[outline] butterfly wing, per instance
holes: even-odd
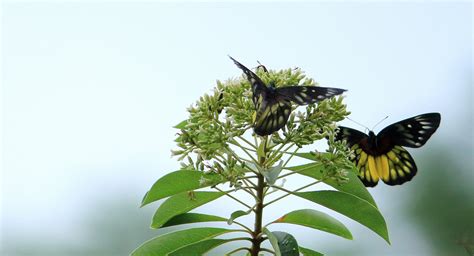
[[[339,125],[338,130],[335,139],[339,141],[346,140],[349,147],[352,147],[357,144],[361,143],[361,141],[366,140],[368,138],[367,134],[363,133],[359,131],[348,127],[340,126]]]
[[[356,157],[354,161],[359,172],[359,177],[366,187],[374,187],[380,179],[385,183],[389,185],[399,185],[411,180],[417,174],[417,167],[411,155],[402,147],[396,145],[389,151],[383,154],[377,155],[369,154],[362,148],[355,148],[354,150]]]
[[[408,147],[417,148],[423,146],[432,135],[437,129],[440,123],[441,117],[439,113],[428,113],[416,116],[398,122],[390,125],[383,129],[377,136],[379,140],[379,144],[386,145],[398,145]]]
[[[261,136],[269,135],[278,130],[282,128],[287,122],[292,109],[291,108],[291,102],[286,99],[278,97],[269,97],[265,98],[265,92],[259,98],[257,104],[258,107],[256,113],[256,117],[254,123],[254,129],[255,133]]]
[[[257,110],[259,107],[257,106],[259,98],[260,97],[262,97],[262,93],[265,93],[268,89],[264,82],[253,72],[249,69],[233,58],[229,56],[229,57],[234,63],[239,68],[243,71],[250,83],[251,83],[253,96],[252,97],[253,102]]]
[[[347,90],[337,88],[310,86],[289,86],[285,87],[276,88],[276,92],[299,105],[302,105],[314,103],[340,94]]]
[[[348,146],[354,153],[354,157],[352,161],[355,165],[358,171],[358,175],[363,184],[367,187],[373,187],[378,184],[379,177],[377,172],[375,168],[368,168],[371,167],[375,167],[375,159],[372,152],[368,142],[368,135],[357,130],[347,127],[339,126],[335,139],[339,141],[345,140]]]
[[[361,132],[351,128],[343,127],[339,127],[339,131],[336,136],[336,140],[346,140],[348,145],[354,152],[355,156],[352,160],[356,166],[358,173],[360,179],[366,187],[375,187],[380,179],[388,185],[400,185],[410,180],[416,175],[417,169],[415,162],[411,156],[402,146],[390,144],[374,146],[369,143],[369,136]]]

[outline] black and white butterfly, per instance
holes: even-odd
[[[336,136],[336,140],[346,140],[349,147],[354,151],[355,155],[353,161],[359,171],[358,176],[366,187],[374,187],[380,179],[388,185],[399,185],[411,180],[417,172],[417,167],[412,157],[404,147],[418,148],[424,145],[437,129],[440,123],[441,117],[439,113],[426,113],[397,122],[388,126],[382,130],[376,135],[373,131],[369,131],[368,135],[352,128],[339,126],[339,131]]]
[[[256,111],[256,117],[253,125],[255,133],[261,136],[269,135],[283,127],[287,122],[292,110],[292,103],[299,105],[311,104],[340,94],[347,90],[336,88],[309,86],[288,86],[275,88],[273,84],[266,85],[256,74],[234,59],[229,56],[233,61],[245,74],[251,85],[253,94],[252,98]]]

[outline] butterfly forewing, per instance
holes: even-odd
[[[406,119],[390,125],[383,129],[377,136],[381,141],[390,141],[389,143],[402,146],[417,148],[423,146],[426,142],[432,135],[436,131],[439,126],[441,117],[439,113],[428,113]]]
[[[335,139],[340,141],[345,140],[346,140],[349,147],[351,147],[355,144],[359,144],[363,139],[367,139],[368,138],[367,134],[366,134],[354,129],[342,126],[339,126],[338,129]]]
[[[235,64],[239,68],[242,70],[251,84],[252,88],[252,92],[253,94],[252,98],[254,105],[258,104],[259,97],[263,98],[261,99],[262,101],[265,96],[261,94],[263,94],[268,90],[264,82],[253,72],[236,60],[229,56],[229,57]]]
[[[341,94],[347,90],[336,88],[323,87],[309,86],[288,86],[286,87],[281,87],[276,89],[277,93],[289,99],[299,105],[303,105],[308,104],[315,103],[334,96]]]

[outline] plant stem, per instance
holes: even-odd
[[[250,249],[245,247],[240,247],[242,248],[238,248],[226,254],[226,256],[229,256],[237,252],[244,250],[250,251]]]
[[[269,205],[286,197],[302,190],[306,188],[314,185],[319,183],[323,181],[324,180],[318,180],[311,183],[301,187],[293,191],[288,190],[282,187],[274,185],[274,187],[278,188],[278,189],[283,191],[287,193],[287,194],[281,196],[265,204],[264,207]]]
[[[260,246],[262,241],[263,241],[261,236],[262,230],[262,224],[263,210],[264,206],[263,203],[265,183],[263,175],[259,174],[258,173],[257,195],[257,199],[255,213],[255,223],[254,230],[252,238],[252,247],[250,252],[252,256],[258,256],[261,249]]]
[[[256,198],[255,219],[255,223],[254,230],[252,238],[252,247],[250,251],[251,256],[258,256],[261,249],[261,244],[263,240],[262,235],[262,223],[264,203],[263,204],[265,193],[264,195],[264,191],[266,186],[264,176],[258,172],[257,176],[258,184],[257,182],[256,193],[257,197]],[[259,164],[261,168],[265,168],[264,164],[266,160],[267,146],[267,137],[265,136],[261,143],[265,143],[263,145],[264,156],[259,156]]]
[[[218,191],[223,193],[227,196],[231,198],[241,204],[248,208],[250,211],[252,208],[254,207],[252,207],[247,204],[243,202],[239,199],[229,194],[229,192],[232,192],[232,190],[230,191],[224,191],[220,189],[216,186],[215,185],[214,189],[218,190]]]

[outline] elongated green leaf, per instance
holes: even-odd
[[[207,252],[225,243],[232,241],[233,240],[219,239],[208,239],[181,248],[167,255],[172,256],[201,256],[205,254]]]
[[[275,255],[276,256],[280,256],[282,255],[280,249],[278,245],[278,240],[272,232],[266,228],[264,228],[263,231],[264,234],[266,234],[273,248]]]
[[[227,222],[229,225],[232,224],[235,219],[242,216],[250,214],[251,210],[247,211],[240,210],[233,212]]]
[[[266,234],[270,241],[274,250],[276,256],[299,256],[299,248],[296,239],[291,235],[285,232],[277,231],[270,232],[268,229],[264,229],[264,233]]]
[[[179,129],[183,129],[185,128],[187,123],[188,123],[188,120],[185,120],[181,122],[173,127],[174,128]]]
[[[199,192],[194,192],[191,196],[186,192],[175,195],[169,198],[164,202],[160,206],[154,214],[151,226],[153,228],[159,228],[161,227],[172,218],[177,215],[188,212],[189,211],[204,204],[214,200],[225,194],[221,192],[201,192],[197,191]]]
[[[160,227],[165,227],[184,224],[203,222],[222,222],[227,221],[227,219],[217,216],[204,214],[196,213],[185,213],[174,216],[165,223]]]
[[[313,192],[303,192],[295,193],[295,195],[319,204],[342,214],[354,220],[367,227],[383,238],[390,244],[386,223],[382,215],[376,207],[364,200],[358,197],[348,193],[337,191],[315,191]]]
[[[352,236],[349,230],[345,227],[343,223],[325,213],[318,211],[310,209],[303,209],[294,211],[293,211],[277,219],[274,223],[287,223],[305,226],[316,229],[340,236],[347,239],[352,239]]]
[[[299,249],[300,253],[304,256],[324,256],[324,254],[320,253],[310,249],[306,248],[300,246]]]
[[[293,155],[310,160],[317,160],[314,154],[310,152],[304,152],[300,153],[296,153]]]
[[[356,169],[352,171],[348,172],[348,180],[346,183],[338,184],[335,180],[329,179],[323,180],[323,182],[340,191],[346,192],[365,200],[377,208],[375,201],[355,173]],[[311,163],[298,166],[291,167],[287,169],[289,169],[303,175],[311,177],[320,180],[323,178],[323,170],[324,166],[319,163]]]
[[[147,193],[143,199],[142,206],[161,199],[183,192],[193,190],[210,186],[215,185],[221,182],[222,178],[218,174],[210,173],[205,173],[198,171],[190,171],[180,170],[168,174],[164,176],[157,181],[155,183]]]
[[[162,235],[154,238],[146,242],[136,249],[130,254],[133,256],[162,256],[175,251],[183,247],[203,240],[212,238],[226,233],[233,232],[235,231],[226,229],[218,228],[213,228],[207,227],[205,228],[196,228],[184,230],[179,231]]]

